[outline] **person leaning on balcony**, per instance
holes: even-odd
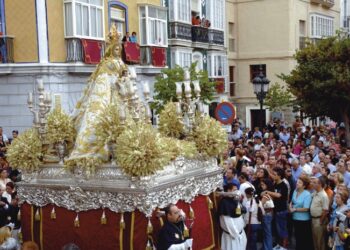
[[[128,32],[125,33],[127,34],[123,37],[122,42],[124,43],[125,42],[129,42],[130,40],[130,33]]]
[[[130,42],[133,43],[137,43],[137,33],[136,32],[132,32],[132,35],[129,39]]]
[[[193,16],[192,19],[192,25],[196,26],[200,26],[201,24],[201,20],[199,16]]]

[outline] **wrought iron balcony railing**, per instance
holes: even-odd
[[[209,41],[209,33],[208,28],[206,28],[199,26],[192,26],[191,30],[192,36],[192,41],[195,42],[208,43]]]
[[[209,43],[212,45],[224,45],[224,32],[222,31],[210,29],[209,32]]]
[[[192,25],[188,24],[181,23],[177,22],[173,22],[169,23],[169,38],[172,39],[180,39],[187,40],[192,41],[191,30]]]

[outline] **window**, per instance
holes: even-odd
[[[181,67],[190,67],[192,62],[192,49],[188,48],[190,49],[172,49],[171,54],[171,67],[175,67],[175,65],[177,65]]]
[[[317,14],[312,14],[310,18],[311,38],[317,38],[328,37],[334,35],[334,19],[333,17],[329,17]]]
[[[178,21],[187,23],[191,23],[191,0],[173,0],[169,1],[169,9],[170,21]]]
[[[110,10],[110,25],[115,24],[117,28],[118,32],[122,33],[120,34],[125,34],[126,32],[126,28],[125,24],[126,20],[125,15],[125,10],[121,9],[120,9],[117,7],[111,7]]]
[[[194,52],[192,58],[192,62],[196,62],[197,63],[196,66],[196,71],[199,72],[201,70],[203,70],[203,57],[202,53],[201,53],[197,51],[198,52]]]
[[[260,71],[260,68],[262,68],[262,73],[263,71],[264,76],[266,76],[266,64],[260,64],[258,65],[250,65],[250,79],[251,83],[252,81],[255,77],[259,75]]]
[[[167,47],[167,16],[166,9],[162,8],[159,8],[151,6],[141,6],[139,10],[140,10],[140,37],[141,45],[158,46]]]
[[[234,24],[235,23],[229,22],[228,29],[229,27],[229,50],[230,52],[234,52],[235,50],[235,37],[234,39],[235,35]]]
[[[65,30],[65,37],[77,37],[99,39],[103,40],[104,39],[103,4],[103,0],[64,0]]]
[[[229,80],[230,86],[229,90],[230,92],[230,96],[235,96],[235,81],[234,76],[235,66],[229,66]]]
[[[306,37],[305,39],[306,33],[306,28],[305,21],[303,20],[299,20],[299,49],[301,49],[305,48],[306,44]]]
[[[206,7],[207,5],[206,13],[206,17],[211,23],[211,28],[214,29],[220,30],[224,30],[225,18],[225,1],[223,0],[206,0]]]
[[[208,53],[208,71],[209,77],[218,78],[223,78],[227,75],[226,71],[227,59],[226,55],[214,53],[210,53],[209,55]]]

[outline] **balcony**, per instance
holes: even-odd
[[[223,31],[215,30],[210,29],[209,32],[209,44],[212,45],[219,45],[223,46],[224,44],[224,33]]]
[[[14,61],[14,36],[0,35],[0,58],[2,63],[13,63]]]
[[[330,8],[334,6],[335,2],[335,0],[311,0],[311,3],[320,4],[321,4],[325,7]]]
[[[169,39],[179,39],[192,41],[191,31],[192,25],[188,24],[181,23],[177,22],[173,22],[169,23]]]
[[[208,79],[212,82],[215,82],[216,83],[215,87],[216,91],[216,94],[221,94],[225,93],[226,90],[225,85],[225,78],[221,77],[217,78],[212,78]]]
[[[67,56],[66,61],[69,62],[82,62],[88,64],[98,64],[103,56],[104,56],[105,48],[105,43],[102,41],[94,40],[90,40],[78,38],[66,38],[66,42]]]
[[[330,8],[334,6],[335,2],[335,0],[323,0],[322,3],[323,6]]]
[[[208,28],[203,27],[199,26],[192,26],[191,31],[192,36],[192,40],[193,42],[208,43],[209,41],[209,32]]]
[[[140,47],[140,64],[144,66],[163,67],[167,66],[166,65],[167,60],[166,53],[166,48],[161,47],[141,46]]]

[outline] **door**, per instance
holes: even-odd
[[[260,113],[260,109],[252,109],[251,111],[250,109],[251,121],[250,127],[252,130],[256,127],[259,127],[260,129],[266,125],[266,111],[264,108]]]

